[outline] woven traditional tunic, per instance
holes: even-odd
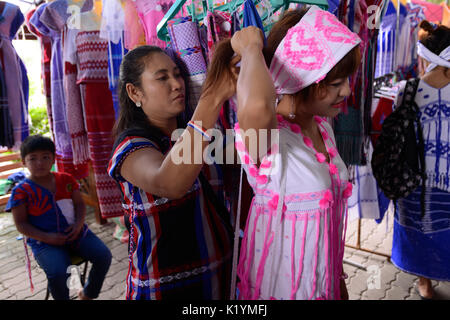
[[[170,150],[169,137],[163,137],[161,141],[156,141],[134,134],[125,133],[118,140],[109,165],[109,173],[119,184],[124,200],[123,207],[131,225],[130,238],[130,263],[127,279],[127,299],[173,300],[192,299],[197,300],[228,299],[231,278],[231,232],[230,218],[227,212],[220,209],[223,199],[221,174],[214,165],[204,167],[201,174],[204,179],[198,178],[184,197],[176,200],[171,200],[147,193],[124,179],[119,172],[126,157],[135,151],[144,148],[153,148],[165,154]]]
[[[2,135],[0,138],[1,145],[9,147],[19,147],[21,143],[29,134],[28,113],[28,104],[29,84],[26,70],[24,65],[13,46],[12,41],[24,21],[24,17],[19,7],[13,4],[6,2],[3,8],[0,12],[0,67],[3,77],[4,82],[1,87],[0,100],[0,108],[2,125]],[[11,129],[14,137],[6,135],[11,135]]]
[[[77,97],[73,94],[68,93],[69,110],[79,115],[70,119],[78,124],[73,127],[80,129],[79,134],[83,135],[84,129],[87,133],[89,149],[89,157],[92,161],[98,199],[101,213],[104,218],[118,217],[123,214],[121,207],[121,196],[113,179],[108,176],[107,169],[109,158],[113,147],[112,130],[115,120],[115,115],[112,97],[108,82],[108,42],[99,37],[99,31],[82,31],[70,29],[67,34],[67,38],[64,57],[67,65],[76,65],[77,82],[81,96],[81,105],[76,103]],[[85,141],[76,139],[77,133],[72,129],[72,136],[75,148],[86,149]],[[68,83],[68,88],[74,88],[73,84]]]

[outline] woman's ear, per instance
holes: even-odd
[[[126,86],[126,90],[129,97],[134,103],[141,102],[142,100],[142,94],[141,90],[137,88],[137,87],[130,83],[127,83]]]

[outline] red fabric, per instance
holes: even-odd
[[[72,195],[74,190],[79,190],[80,187],[78,183],[75,179],[74,177],[69,174],[65,173],[54,173],[56,187],[55,200],[57,201],[63,199],[72,199]]]
[[[83,98],[87,133],[89,146],[90,157],[92,161],[98,199],[102,217],[107,218],[115,217],[123,215],[122,202],[122,196],[116,182],[107,174],[107,169],[113,146],[112,130],[115,120],[111,91],[109,90],[108,83],[86,83],[80,85]]]
[[[73,164],[73,159],[68,157],[64,158],[59,155],[56,155],[56,164],[58,172],[63,172],[71,174],[71,175],[77,179],[81,179],[86,178],[89,174],[89,168],[87,163],[78,165]]]
[[[376,145],[375,144],[381,132],[382,126],[383,121],[392,113],[393,109],[393,101],[386,98],[380,98],[378,105],[375,112],[372,117],[372,131],[371,135],[372,145]]]

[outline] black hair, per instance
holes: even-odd
[[[48,151],[55,155],[55,145],[53,141],[49,138],[41,135],[31,135],[33,136],[28,136],[22,143],[20,149],[20,154],[22,159],[23,159],[29,154],[33,152],[40,151]]]
[[[435,27],[425,20],[420,23],[420,28],[426,31],[428,35],[419,40],[424,46],[436,55],[440,55],[440,53],[450,45],[450,28],[443,25],[438,25],[440,26]]]
[[[150,131],[159,136],[163,135],[161,131],[150,123],[147,116],[141,108],[137,107],[133,101],[129,97],[125,86],[130,83],[138,88],[142,88],[141,77],[145,69],[148,57],[155,53],[160,53],[167,54],[176,64],[180,69],[185,83],[187,83],[186,74],[186,68],[174,52],[169,49],[164,50],[156,46],[144,45],[136,48],[128,52],[124,57],[121,63],[119,77],[118,92],[120,108],[120,112],[115,124],[113,131],[114,138],[116,139],[125,131],[129,129],[137,129],[145,131]],[[186,107],[184,112],[177,117],[177,121],[178,127],[185,127],[190,115],[190,110],[188,102],[187,104],[189,94],[186,91],[185,98],[185,103]]]

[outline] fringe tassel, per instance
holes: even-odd
[[[76,165],[82,164],[86,164],[89,160],[89,148],[88,139],[86,133],[81,133],[79,134],[73,134],[71,135],[71,139],[73,154],[73,163]]]
[[[450,178],[448,173],[444,173],[436,174],[436,172],[427,172],[426,175],[427,178],[426,183],[426,187],[437,188],[448,191],[450,192],[449,187]]]

